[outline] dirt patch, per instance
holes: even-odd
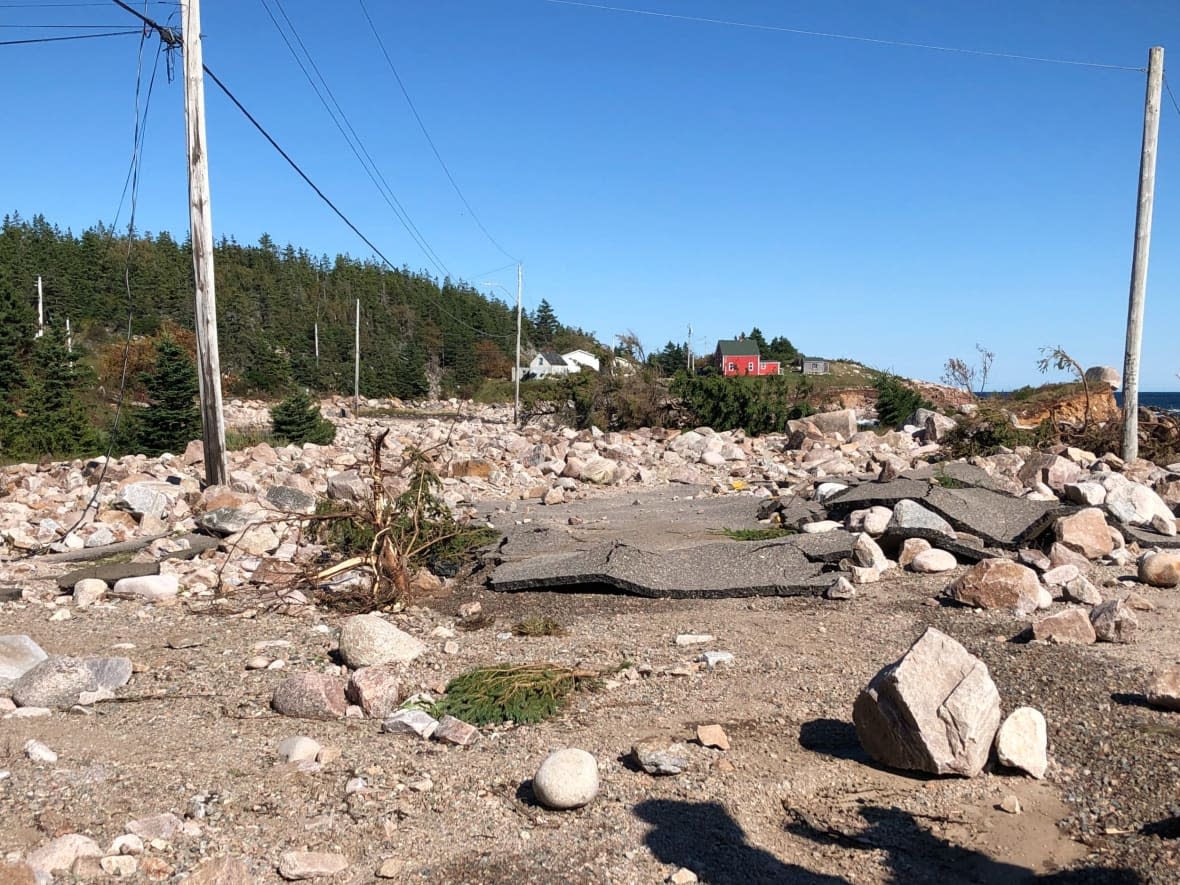
[[[1180,815],[1176,717],[1135,702],[1149,667],[1175,658],[1178,608],[1174,592],[1142,589],[1160,608],[1143,616],[1136,646],[1054,647],[1015,641],[1027,623],[1006,614],[927,605],[949,578],[903,577],[864,587],[849,603],[815,599],[645,600],[620,595],[490,594],[475,576],[391,619],[431,646],[404,675],[409,689],[433,691],[470,667],[503,662],[547,661],[599,670],[639,663],[652,674],[597,692],[578,692],[565,714],[540,725],[486,729],[479,742],[463,749],[380,733],[377,720],[305,721],[279,717],[268,709],[272,689],[289,672],[333,670],[335,615],[321,612],[303,619],[259,612],[230,618],[116,601],[51,623],[52,608],[36,603],[2,603],[3,632],[28,634],[53,654],[129,654],[137,671],[117,701],[97,705],[92,713],[0,721],[0,807],[0,847],[23,853],[62,832],[87,832],[105,848],[133,819],[171,810],[200,830],[146,851],[180,876],[211,855],[231,854],[246,859],[255,882],[277,882],[278,855],[294,848],[342,852],[351,864],[336,882],[369,882],[386,858],[400,860],[402,881],[479,882],[661,882],[681,866],[714,883],[1177,882],[1177,839],[1167,823]],[[927,778],[881,769],[863,755],[851,724],[852,699],[879,668],[897,658],[928,624],[940,627],[988,663],[1007,711],[1025,702],[1045,711],[1054,762],[1044,783],[994,769],[976,780]],[[595,802],[574,812],[546,812],[533,801],[528,781],[549,750],[570,746],[585,748],[600,762],[601,791]],[[690,741],[697,724],[722,724],[733,746],[726,752],[691,744],[689,768],[681,775],[658,779],[634,769],[625,756],[636,739],[657,734]],[[277,763],[277,742],[300,733],[339,750],[339,758],[313,773]],[[511,625],[529,617],[552,618],[567,630],[565,636],[515,636]],[[457,607],[479,600],[487,623],[469,633],[457,627]],[[57,764],[34,766],[20,750],[33,737],[59,753]],[[729,650],[735,659],[712,670],[692,666],[702,650]],[[245,670],[245,661],[258,654],[285,661],[283,670]],[[678,633],[710,633],[715,641],[688,649],[674,644]],[[998,807],[1009,794],[1018,797],[1024,813],[1011,816]],[[458,653],[446,654],[438,627],[453,631]],[[345,786],[359,776],[365,788],[349,794]]]

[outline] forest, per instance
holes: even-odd
[[[224,237],[215,245],[215,263],[221,368],[227,393],[274,395],[296,386],[323,392],[352,391],[355,303],[361,306],[361,392],[363,396],[412,398],[435,394],[469,394],[485,378],[510,377],[515,338],[515,307],[478,291],[469,284],[344,255],[318,257],[289,245],[280,247],[264,234],[255,246]],[[165,233],[132,235],[99,224],[78,234],[52,225],[41,215],[28,220],[9,214],[0,223],[0,322],[25,331],[6,335],[0,360],[28,361],[35,314],[35,280],[42,277],[46,324],[61,330],[69,318],[75,344],[98,373],[97,382],[106,388],[119,380],[104,376],[111,346],[121,349],[129,319],[133,336],[154,337],[167,328],[193,329],[192,263],[189,243]],[[595,345],[590,334],[561,325],[547,300],[523,319],[524,348],[565,350]]]

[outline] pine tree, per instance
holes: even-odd
[[[538,347],[543,349],[551,346],[554,337],[561,328],[553,309],[546,299],[542,299],[533,316],[532,320],[536,333],[537,340],[533,343]]]
[[[273,434],[288,443],[299,445],[306,443],[322,445],[330,444],[334,440],[336,432],[336,426],[323,417],[319,407],[305,392],[294,393],[271,410]]]
[[[172,337],[164,337],[156,346],[157,355],[154,369],[142,377],[149,404],[131,419],[130,435],[137,450],[151,456],[167,452],[178,453],[183,451],[191,440],[201,437],[201,416],[195,401],[198,394],[199,384],[194,364],[184,349]]]
[[[92,375],[76,362],[74,354],[68,351],[61,333],[53,327],[33,343],[29,362],[20,386],[9,394],[8,403],[11,407],[0,430],[0,447],[6,457],[19,459],[62,458],[94,453],[100,448],[98,435],[80,393],[92,386]]]
[[[0,402],[20,384],[23,361],[32,347],[35,323],[33,308],[26,300],[19,297],[14,287],[0,281]]]

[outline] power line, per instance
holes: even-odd
[[[60,29],[83,30],[100,30],[104,28],[109,28],[115,26],[110,23],[100,24],[50,24],[42,25],[5,23],[0,25],[0,28],[15,29],[35,29],[39,30]]]
[[[1129,66],[1038,56],[1034,56],[998,51],[963,48],[918,42],[893,40],[841,33],[816,31],[790,27],[678,14],[584,2],[580,0],[542,0],[552,4],[586,8],[613,12],[764,31],[786,33],[803,36],[894,46],[950,53],[1074,66],[1137,72],[1145,72],[1143,67]]]
[[[360,6],[366,20],[396,81],[433,153],[453,188],[473,220],[492,245],[506,257],[517,263],[518,259],[506,250],[491,234],[480,219],[454,178],[426,127],[398,72],[374,23],[363,0],[358,0]]]
[[[86,34],[69,36],[0,41],[0,46],[40,44],[87,39],[134,35],[141,33],[139,29],[134,30],[125,30],[94,34]]]
[[[12,9],[38,8],[36,9],[52,8],[110,7],[108,2],[59,2],[57,3],[0,3],[0,8]],[[177,2],[173,0],[150,0],[151,5],[178,6]]]
[[[246,108],[220,79],[206,65],[202,65],[204,71],[247,119],[280,155],[345,224],[391,268],[397,268],[392,263],[323,192]]]
[[[362,167],[387,204],[418,246],[441,274],[451,276],[450,271],[411,219],[408,212],[393,192],[335,97],[303,41],[278,0],[276,5],[319,79],[329,99],[324,97],[317,84],[274,16],[265,0],[261,0],[262,5],[307,80]]]
[[[1180,102],[1178,102],[1177,98],[1171,87],[1165,74],[1163,81],[1167,92],[1177,113],[1180,114]]]

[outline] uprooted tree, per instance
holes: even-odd
[[[371,611],[407,602],[411,597],[413,572],[430,560],[437,562],[462,556],[469,550],[490,542],[496,532],[459,522],[439,495],[441,482],[426,451],[408,448],[395,468],[385,466],[383,449],[389,428],[370,438],[372,453],[369,469],[369,494],[359,503],[330,502],[310,519],[315,536],[344,559],[311,575],[318,600],[334,607],[356,611]],[[344,590],[331,588],[329,580],[350,572],[358,572],[363,579]]]

